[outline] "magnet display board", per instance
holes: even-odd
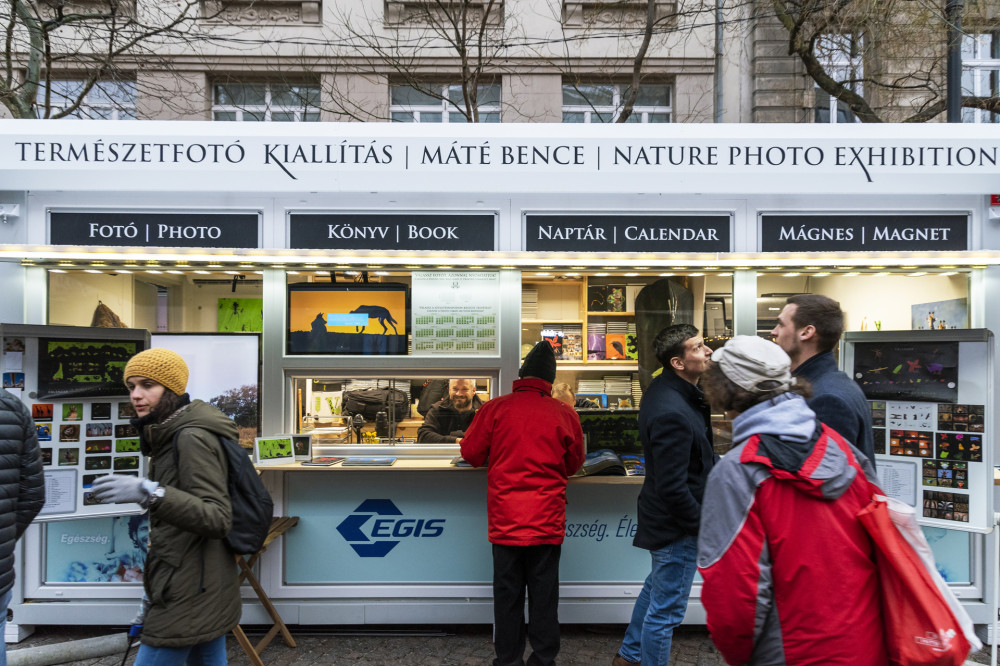
[[[841,365],[865,393],[872,416],[877,470],[885,493],[916,508],[920,524],[948,529],[987,533],[993,527],[993,467],[994,409],[992,404],[994,363],[992,332],[984,329],[962,330],[853,332],[845,334]]]
[[[137,504],[98,504],[89,491],[95,478],[109,473],[145,476],[145,460],[139,450],[139,435],[129,421],[135,414],[120,376],[126,360],[149,346],[149,333],[143,329],[116,329],[81,327],[2,324],[0,330],[4,387],[22,400],[28,408],[34,421],[41,451],[47,501],[36,519],[40,521],[135,513],[142,511]]]

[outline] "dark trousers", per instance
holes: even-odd
[[[560,639],[558,615],[560,545],[510,546],[493,544],[494,641],[496,656],[493,666],[520,666],[524,664],[523,657],[526,636],[532,648],[532,654],[527,662],[529,666],[549,666],[554,664],[560,647]],[[524,615],[525,589],[528,595],[528,621],[526,627]]]

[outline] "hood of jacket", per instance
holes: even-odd
[[[740,450],[740,462],[762,464],[776,478],[790,481],[797,490],[811,496],[831,501],[837,499],[849,488],[857,473],[848,456],[830,437],[830,431],[825,429],[800,395],[785,393],[771,400],[757,405],[737,416],[733,423],[733,440],[743,445]]]
[[[200,400],[194,400],[179,409],[161,423],[148,425],[144,428],[143,437],[149,445],[153,456],[157,455],[163,447],[171,443],[177,432],[184,428],[195,427],[238,441],[239,437],[238,427],[232,420],[215,407]]]

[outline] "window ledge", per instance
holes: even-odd
[[[562,10],[563,26],[571,28],[586,28],[598,26],[645,24],[647,8],[646,2],[638,2],[607,0],[562,0]],[[658,0],[655,4],[656,19],[661,20],[675,15],[677,10],[676,2],[669,0]]]
[[[243,24],[319,24],[321,17],[321,0],[202,0],[203,17],[212,22]]]
[[[400,26],[408,24],[422,25],[431,23],[438,24],[445,17],[445,13],[455,17],[460,17],[463,11],[467,12],[464,19],[471,25],[479,22],[488,3],[486,0],[471,0],[465,9],[461,3],[450,4],[454,9],[444,9],[434,0],[385,0],[384,11],[384,21],[387,26]],[[490,9],[487,24],[494,27],[502,24],[504,15],[504,0],[497,0]]]

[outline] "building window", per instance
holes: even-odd
[[[863,73],[862,36],[853,34],[827,34],[817,40],[815,50],[817,58],[827,74],[846,88],[859,95],[863,95],[862,79]],[[843,102],[838,100],[822,89],[818,85],[814,85],[815,98],[814,123],[845,123],[860,122],[855,113]]]
[[[1000,93],[1000,30],[989,33],[971,34],[963,36],[961,53],[963,66],[962,81],[963,95],[981,97],[997,97]],[[986,110],[962,108],[962,122],[973,123],[1000,123],[1000,114]]]
[[[465,123],[471,121],[466,116],[461,84],[442,84],[417,87],[408,85],[392,85],[390,114],[392,122],[441,123]],[[479,123],[500,123],[500,84],[477,85],[477,103]]]
[[[563,84],[562,123],[614,123],[622,112],[624,101],[628,96],[629,89],[628,85],[610,84]],[[631,114],[626,122],[633,123],[668,123],[672,121],[671,88],[670,84],[641,84]]]
[[[84,95],[79,108],[61,117],[79,119],[136,119],[136,82],[116,80],[114,81],[99,81]],[[48,103],[49,113],[46,115],[46,82],[40,82],[36,99],[36,113],[39,118],[53,117],[75,104],[83,93],[85,85],[84,80],[62,79],[48,81],[51,94]]]
[[[320,118],[320,86],[311,84],[275,83],[260,82],[240,83],[229,82],[215,84],[213,88],[213,120],[218,121],[298,122],[318,122]]]

